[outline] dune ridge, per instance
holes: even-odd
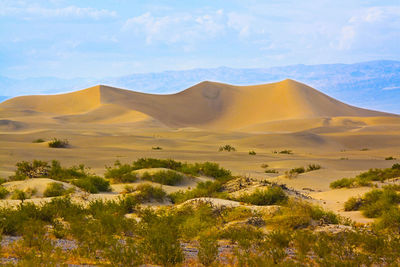
[[[385,122],[395,119],[398,115],[364,109],[348,105],[332,98],[302,83],[288,79],[277,83],[249,86],[238,86],[206,81],[193,86],[176,94],[162,95],[148,94],[101,85],[66,94],[50,95],[23,96],[10,99],[0,104],[0,110],[26,111],[26,110],[54,115],[54,118],[64,122],[91,123],[118,123],[156,120],[169,127],[176,128],[193,127],[216,130],[252,130],[262,131],[270,128],[279,129],[278,121],[286,121],[294,127],[285,127],[290,129],[298,127],[302,128],[306,120],[314,127],[325,126],[329,124],[330,118],[340,117],[359,118],[354,120],[342,120],[342,125],[348,125],[350,121],[360,126],[366,124],[366,117],[387,118]],[[381,121],[383,119],[369,119],[370,122]]]

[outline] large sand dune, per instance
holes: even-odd
[[[218,130],[264,131],[277,130],[298,130],[310,127],[328,126],[332,124],[349,126],[354,125],[359,126],[367,123],[359,117],[394,117],[394,115],[355,107],[340,102],[308,86],[292,80],[285,80],[277,83],[252,86],[235,86],[212,82],[203,82],[176,94],[168,95],[157,95],[141,93],[100,85],[72,93],[56,95],[16,97],[0,104],[0,108],[4,110],[40,112],[54,115],[54,118],[64,121],[92,123],[98,122],[109,123],[116,123],[146,120],[152,118],[167,126],[176,128],[189,127]],[[341,120],[330,120],[335,117],[352,117],[353,119]]]

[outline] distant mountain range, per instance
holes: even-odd
[[[341,101],[354,105],[366,108],[396,113],[400,114],[400,61],[381,60],[352,64],[297,65],[279,67],[242,69],[224,67],[205,69],[196,69],[181,71],[167,71],[156,73],[135,74],[99,80],[86,78],[68,79],[61,79],[52,77],[32,78],[21,80],[10,79],[0,76],[0,94],[11,97],[19,95],[34,94],[51,94],[82,89],[97,84],[103,84],[138,91],[150,93],[174,93],[182,90],[192,85],[205,80],[241,85],[259,84],[279,81],[288,78],[305,83]]]

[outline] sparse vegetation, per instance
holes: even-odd
[[[347,188],[363,186],[371,186],[373,181],[378,181],[383,182],[388,179],[400,177],[400,164],[394,164],[391,168],[381,169],[371,169],[368,171],[360,174],[353,178],[343,178],[333,182],[330,185],[331,188]]]
[[[162,150],[162,147],[156,146],[157,147],[152,147],[152,150]]]
[[[273,174],[279,173],[277,170],[271,169],[267,169],[263,171],[266,173],[275,173]]]
[[[166,170],[168,171],[161,170],[163,171],[158,171],[150,174],[149,172],[145,172],[142,174],[141,179],[158,183],[165,185],[172,185],[170,186],[176,185],[182,182],[183,178],[183,175],[171,170]]]
[[[197,184],[196,188],[192,189],[193,190],[182,191],[178,191],[174,193],[168,194],[171,199],[173,203],[177,203],[178,204],[190,199],[202,197],[211,197],[226,198],[228,197],[226,193],[222,192],[222,183],[218,181],[213,182],[209,181],[205,182],[201,182]]]
[[[48,144],[49,147],[54,148],[65,148],[69,147],[69,141],[65,139],[63,140],[55,138],[53,138]]]
[[[249,155],[256,155],[256,152],[254,150],[250,150],[252,151],[249,151]]]
[[[221,152],[223,151],[232,152],[236,151],[235,147],[232,146],[228,144],[227,145],[221,146],[219,147],[219,151]]]
[[[306,172],[314,171],[317,170],[321,169],[321,166],[317,164],[309,164],[307,167]]]
[[[111,191],[110,185],[109,181],[101,177],[97,176],[88,176],[83,178],[74,180],[72,182],[74,185],[82,189],[87,192],[92,193],[107,192]]]
[[[293,154],[292,150],[282,150],[278,152],[280,153],[278,154]]]
[[[46,197],[55,197],[64,195],[67,191],[61,183],[54,182],[49,184],[48,185],[45,190],[43,194]]]
[[[106,167],[105,178],[113,179],[114,183],[131,183],[136,181],[137,177],[135,173],[134,174],[134,169],[131,165],[127,164],[121,164],[120,160],[114,163],[114,167]]]
[[[285,202],[288,198],[282,189],[278,186],[272,186],[265,189],[257,189],[253,192],[249,194],[250,193],[244,193],[235,199],[239,201],[255,205],[268,205],[281,204]]]
[[[41,138],[39,138],[34,140],[33,139],[32,143],[41,143],[45,142],[45,140]]]
[[[155,200],[159,202],[162,202],[166,196],[166,192],[160,187],[156,187],[148,184],[141,184],[136,187],[136,191],[138,191],[138,195],[137,193],[136,198],[140,202],[147,202],[153,200]]]
[[[395,160],[397,159],[391,156],[388,157],[386,157],[385,160]]]
[[[9,194],[9,193],[8,189],[3,186],[0,186],[0,199],[5,199]]]

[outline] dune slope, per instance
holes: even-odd
[[[277,121],[294,121],[299,120],[298,124],[302,125],[305,119],[343,117],[396,117],[396,115],[363,109],[348,105],[334,99],[308,86],[292,80],[285,80],[280,82],[268,84],[251,86],[236,86],[212,82],[203,82],[176,94],[166,95],[147,94],[100,85],[72,93],[56,95],[36,96],[26,96],[10,99],[0,104],[0,109],[4,111],[11,110],[27,110],[44,113],[54,114],[54,118],[64,121],[91,123],[96,122],[117,123],[143,120],[151,118],[155,119],[167,126],[176,128],[187,127],[195,127],[207,129],[222,130],[259,129],[261,125]],[[274,128],[280,127],[274,124]]]

